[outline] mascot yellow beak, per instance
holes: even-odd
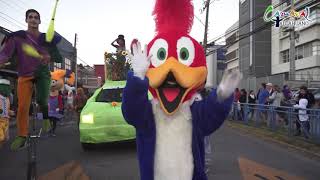
[[[178,108],[185,98],[186,96],[191,90],[199,88],[205,81],[207,74],[207,70],[205,66],[195,67],[190,67],[180,63],[177,59],[173,57],[169,57],[165,62],[165,63],[156,68],[150,68],[147,72],[146,76],[148,77],[149,81],[149,86],[154,89],[159,99],[161,106],[165,113],[170,115],[176,112]]]

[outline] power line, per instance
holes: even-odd
[[[13,9],[20,10],[16,8],[15,8],[16,7],[12,5],[6,2],[7,1],[0,0],[0,2],[1,2],[9,7],[13,8]]]
[[[6,16],[17,23],[18,24],[23,26],[24,27],[28,27],[26,25],[21,23],[15,19],[8,15],[4,13],[0,12],[0,14],[2,14]]]
[[[201,19],[200,18],[195,15],[194,15],[199,22],[204,26],[206,25],[201,21]]]
[[[11,2],[17,6],[15,6],[13,5],[8,3],[3,0],[0,0],[0,2],[4,3],[6,6],[7,4],[7,6],[19,11],[19,13],[24,14],[25,14],[25,11],[26,9],[20,6],[13,2]],[[49,22],[50,21],[46,18],[41,18],[45,20],[41,20],[42,22],[43,23],[47,25],[49,25],[48,21]]]
[[[22,29],[24,27],[22,27],[10,20],[0,15],[0,19],[1,18],[10,24]]]
[[[20,5],[13,1],[11,2],[21,9],[26,9],[20,6]]]
[[[228,45],[227,44],[216,49],[209,51],[208,54],[212,53],[213,52],[221,49],[230,47],[231,46],[237,42],[239,42],[241,40],[251,36],[252,35],[264,30],[270,27],[271,27],[272,23],[268,22],[269,23],[266,23],[263,25],[257,28],[252,31],[249,32],[245,34],[244,33],[242,37],[234,41]]]
[[[77,57],[77,59],[84,63],[84,64],[88,66],[92,69],[94,70],[94,68],[90,66],[87,62],[83,60],[79,57]]]
[[[30,4],[28,4],[25,2],[20,0],[16,0],[27,6],[30,6]]]

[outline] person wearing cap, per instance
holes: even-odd
[[[269,83],[266,84],[266,88],[268,91],[270,96],[271,94],[272,96],[273,91],[274,92],[273,88],[273,84],[269,82]]]
[[[268,91],[268,95],[266,104],[268,104],[268,105],[272,104],[273,100],[272,98],[270,100],[270,97],[274,96],[273,95],[274,93],[273,84],[269,82],[269,83],[266,84],[266,90]]]
[[[6,141],[9,139],[9,121],[10,115],[14,115],[13,111],[10,111],[10,101],[9,97],[11,92],[10,83],[10,81],[6,79],[2,79],[1,77],[0,82],[0,146]]]

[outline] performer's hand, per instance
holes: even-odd
[[[225,71],[223,75],[223,77],[219,85],[217,90],[218,100],[221,101],[222,101],[227,98],[233,93],[235,88],[238,87],[239,84],[241,79],[242,79],[242,75],[237,69],[236,71],[230,72]]]
[[[132,47],[133,53],[133,55],[130,54],[129,56],[130,56],[132,68],[133,68],[134,76],[138,77],[143,80],[148,69],[150,64],[151,55],[149,56],[147,56],[147,45],[145,45],[145,48],[143,52],[141,49],[141,45],[139,41],[135,44],[133,44],[133,49]]]

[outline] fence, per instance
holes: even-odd
[[[310,141],[314,143],[320,144],[320,109],[306,109],[307,115],[309,118],[309,123],[301,121],[299,121],[299,108],[295,108],[290,104],[287,106],[280,106],[262,105],[256,104],[238,103],[234,103],[230,115],[232,120],[235,120],[245,124],[257,127],[266,127],[270,130],[276,132],[282,133],[286,133],[290,137],[292,137],[298,133],[303,135]],[[296,128],[301,126],[300,131]]]

